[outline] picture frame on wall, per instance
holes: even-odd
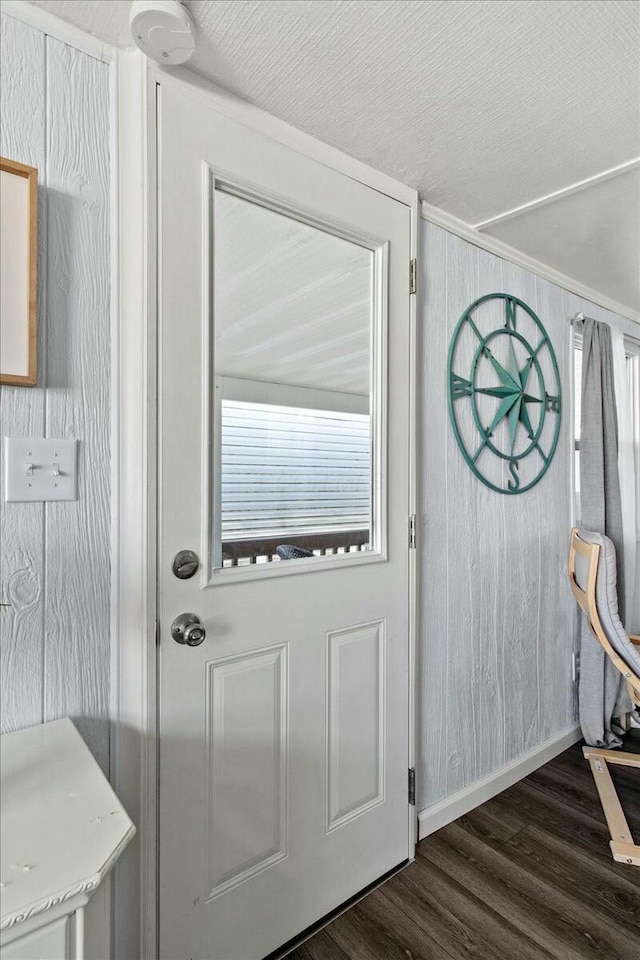
[[[12,160],[0,157],[0,384],[18,386],[35,386],[37,378],[37,169]]]

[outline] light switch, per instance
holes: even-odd
[[[77,440],[64,440],[17,438],[5,437],[5,501],[57,501],[77,499]]]

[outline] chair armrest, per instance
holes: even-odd
[[[640,646],[640,636],[634,635],[629,635],[629,638],[632,644]]]

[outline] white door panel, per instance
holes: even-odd
[[[384,620],[379,622],[334,632],[327,635],[328,668],[327,673],[327,767],[326,774],[328,801],[327,830],[335,829],[384,800],[384,698],[386,661],[384,646]]]
[[[166,960],[259,960],[411,855],[406,778],[409,753],[409,442],[410,322],[408,278],[410,208],[217,112],[203,100],[168,82],[162,89],[159,153],[159,348],[160,792],[160,956]],[[335,432],[341,396],[353,395],[360,410],[365,390],[371,435],[369,537],[357,550],[284,561],[273,554],[233,565],[226,557],[272,533],[284,543],[313,534],[349,538],[339,517],[363,516],[362,454],[350,506],[348,433]],[[251,407],[223,434],[219,390],[231,383],[230,399],[253,402],[261,394],[297,411],[285,440],[282,414],[266,432],[251,426]],[[195,648],[172,642],[170,624],[181,612],[195,612],[206,627],[206,640]],[[196,577],[182,581],[171,575],[172,558],[180,549],[196,550],[202,562]],[[268,460],[270,469],[264,490],[236,474]],[[271,418],[270,399],[255,417]],[[234,467],[222,484],[223,462]],[[296,474],[298,453],[308,464]]]
[[[287,856],[287,704],[287,667],[288,645],[242,654],[219,661],[210,661],[207,665],[207,735],[208,789],[206,819],[209,826],[209,898],[217,896]]]

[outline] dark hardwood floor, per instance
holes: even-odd
[[[514,786],[418,844],[416,860],[289,955],[288,960],[534,960],[596,960],[640,960],[640,868],[615,864],[608,849],[609,834],[589,768],[578,744]],[[611,771],[633,835],[640,839],[640,771],[612,766]],[[640,730],[628,734],[625,749],[640,753]]]

